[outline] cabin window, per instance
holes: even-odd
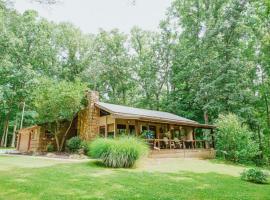
[[[129,125],[129,134],[131,135],[135,135],[136,134],[135,127],[134,125]]]
[[[144,131],[146,131],[148,130],[147,126],[142,126],[141,129],[142,133]]]
[[[100,126],[99,129],[99,133],[100,137],[105,137],[105,126]]]
[[[119,135],[123,135],[126,134],[126,125],[122,124],[117,124],[117,132]]]

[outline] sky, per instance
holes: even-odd
[[[77,26],[85,33],[97,33],[99,29],[110,30],[117,27],[121,32],[129,33],[132,27],[137,26],[145,30],[151,30],[153,31],[158,30],[160,20],[165,18],[166,11],[173,0],[135,0],[135,4],[132,4],[133,0],[61,0],[61,2],[53,6],[41,5],[30,0],[15,0],[14,6],[16,10],[22,13],[26,10],[31,9],[38,11],[39,15],[55,22],[70,22]]]

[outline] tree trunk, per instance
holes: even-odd
[[[73,121],[73,119],[72,119],[69,125],[69,126],[66,131],[62,138],[60,148],[60,150],[61,152],[64,146],[64,143],[66,139],[66,137],[72,125]]]
[[[22,115],[21,118],[20,129],[22,129],[23,125],[24,116],[25,108],[25,102],[24,100],[23,105]]]
[[[11,147],[15,147],[16,145],[15,146],[16,137],[17,123],[17,117],[16,117],[14,125],[13,133]]]
[[[1,146],[4,146],[4,142],[6,129],[6,122],[5,120],[3,130],[3,134],[1,140]]]
[[[260,128],[259,126],[257,132],[258,130],[259,147],[260,151],[261,151],[260,158],[263,159],[263,147],[262,143],[261,134]]]
[[[160,102],[159,94],[154,95],[156,96],[156,110],[159,111],[159,105],[160,107],[159,100]]]
[[[122,92],[122,100],[124,105],[126,105],[126,91],[124,89]]]
[[[58,134],[55,134],[55,138],[57,149],[58,152],[60,152],[60,147],[59,143]]]
[[[207,111],[204,111],[204,118],[205,124],[208,124],[209,122],[209,116]]]
[[[58,137],[59,133],[60,125],[58,121],[56,121],[55,134],[54,134],[56,142],[57,148],[58,153],[60,150],[59,138]]]
[[[7,123],[5,135],[4,146],[5,147],[7,147],[7,143],[9,128],[9,121],[8,119]]]
[[[1,146],[5,146],[6,141],[5,140],[7,136],[8,132],[6,131],[8,131],[9,119],[10,115],[10,111],[9,111],[6,117],[4,124],[3,133],[1,141]]]

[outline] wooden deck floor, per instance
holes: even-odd
[[[215,150],[213,149],[162,149],[158,150],[154,149],[156,150],[151,150],[149,156],[151,158],[197,158],[208,159],[215,158]]]

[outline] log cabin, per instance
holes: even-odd
[[[190,157],[211,158],[215,156],[214,145],[214,125],[202,124],[197,122],[171,113],[159,111],[137,108],[101,102],[99,100],[99,93],[95,91],[89,91],[87,94],[88,104],[86,108],[78,112],[77,117],[73,120],[72,127],[69,132],[67,139],[77,135],[82,139],[88,141],[93,141],[96,137],[115,138],[125,135],[139,137],[145,140],[151,148],[151,152],[150,156],[155,157]],[[22,152],[32,152],[45,151],[48,144],[54,144],[54,139],[44,124],[30,127],[19,130],[17,142],[17,149]],[[197,129],[207,129],[210,137],[206,140],[196,138]],[[65,121],[61,124],[64,130],[67,125]]]

